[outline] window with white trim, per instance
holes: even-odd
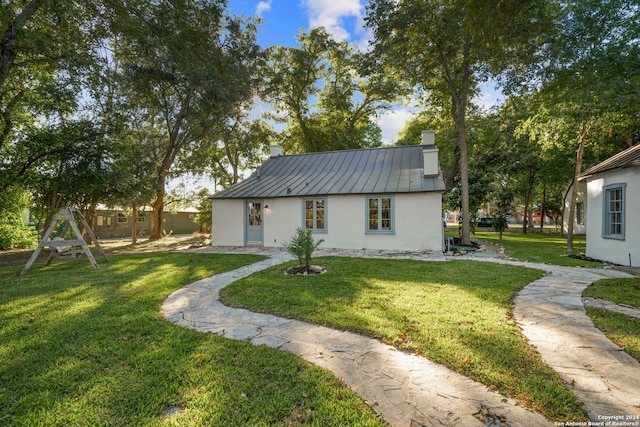
[[[604,202],[603,213],[603,237],[607,238],[624,239],[625,233],[625,184],[614,184],[603,187]]]
[[[327,232],[326,203],[326,199],[320,198],[304,199],[304,224],[306,229],[311,229],[317,232]]]
[[[394,233],[394,218],[393,197],[389,196],[368,196],[366,200],[366,210],[367,232],[372,233]]]

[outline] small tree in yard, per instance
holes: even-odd
[[[282,243],[287,251],[298,259],[299,263],[298,272],[309,272],[310,268],[311,256],[314,251],[325,239],[321,239],[315,242],[312,236],[312,229],[302,229],[298,227],[294,235],[289,242]]]
[[[503,235],[503,231],[508,230],[508,217],[514,197],[513,193],[506,191],[504,191],[497,195],[496,200],[496,209],[492,218],[493,220],[493,227],[495,231],[499,232],[499,239],[502,240]]]

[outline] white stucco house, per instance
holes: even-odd
[[[586,182],[586,232],[587,240],[586,255],[593,258],[627,266],[640,266],[640,144],[637,144],[586,170],[579,179]]]
[[[586,182],[583,180],[578,182],[578,190],[573,221],[573,234],[586,234]],[[565,191],[567,195],[564,201],[563,228],[563,233],[567,234],[569,229],[569,215],[571,202],[572,186],[571,184]]]
[[[212,196],[213,221],[212,226],[212,244],[218,246],[240,246],[255,245],[267,247],[280,247],[293,236],[297,227],[313,229],[315,239],[324,239],[323,248],[392,250],[407,251],[441,251],[443,246],[442,205],[442,193],[445,189],[439,170],[438,152],[433,131],[423,131],[421,145],[350,150],[288,155],[282,155],[282,150],[274,145],[271,150],[271,157],[248,178]]]

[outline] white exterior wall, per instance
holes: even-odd
[[[243,246],[245,242],[244,200],[222,199],[212,199],[212,245],[229,246]]]
[[[302,227],[302,200],[296,197],[289,198],[264,199],[264,204],[269,208],[265,210],[264,217],[264,247],[282,247],[283,243],[289,241],[294,234],[297,227]]]
[[[579,181],[578,188],[578,192],[576,204],[581,202],[583,205],[584,212],[583,224],[577,224],[577,213],[574,212],[573,234],[585,234],[588,220],[586,193],[586,182],[584,181]],[[564,205],[563,222],[563,230],[565,234],[568,233],[568,229],[569,219],[572,188],[570,188]]]
[[[326,222],[329,230],[325,233],[321,232],[313,233],[316,240],[323,239],[322,248],[396,250],[401,251],[441,251],[443,238],[441,193],[408,193],[392,195],[394,202],[393,218],[394,234],[366,233],[366,195],[326,196]],[[290,240],[298,226],[302,228],[304,215],[303,198],[293,197],[289,198],[262,199],[263,206],[269,206],[264,211],[264,247],[281,247],[283,242]],[[232,246],[242,246],[245,242],[244,200],[213,199],[213,245]]]
[[[640,168],[635,167],[606,172],[589,179],[587,183],[587,244],[586,255],[593,258],[627,266],[631,265],[635,267],[640,266],[640,222],[638,217],[640,210]],[[602,238],[603,224],[603,187],[612,184],[626,184],[624,214],[625,212],[625,240],[606,238]]]

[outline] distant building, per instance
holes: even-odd
[[[101,239],[112,238],[124,238],[131,237],[132,233],[132,217],[130,213],[124,210],[115,208],[111,209],[104,206],[99,206],[95,215],[92,227],[93,231],[97,238]],[[163,214],[162,229],[168,234],[190,234],[203,231],[202,227],[194,222],[195,217],[199,210],[192,208],[182,209],[175,213],[164,211]],[[137,217],[137,229],[139,237],[143,237],[148,236],[151,222],[151,209],[146,207],[143,212],[139,213]]]

